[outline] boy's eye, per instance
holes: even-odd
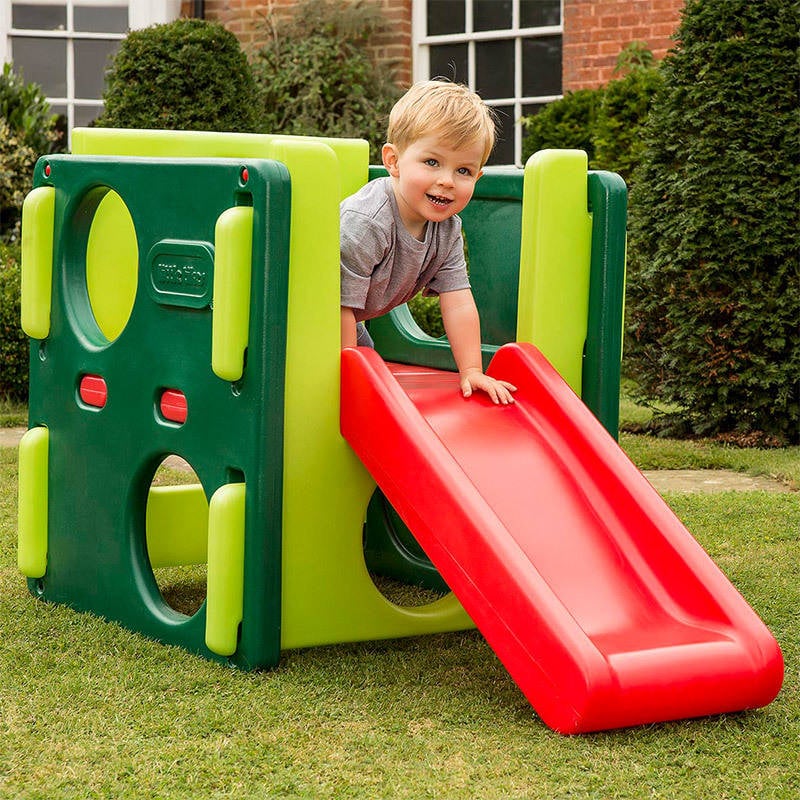
[[[427,158],[424,162],[427,166],[434,167],[438,166],[438,162],[437,160],[432,158]]]
[[[457,172],[461,175],[469,176],[472,175],[472,171],[470,168],[466,167],[462,167],[457,170]]]

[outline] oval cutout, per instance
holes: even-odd
[[[126,204],[115,191],[109,188],[95,210],[88,236],[86,254],[86,280],[89,304],[96,323],[101,332],[109,342],[116,340],[126,326],[132,312],[137,292],[139,267],[138,244],[134,224]]]
[[[178,456],[170,455],[162,461],[153,478],[148,495],[146,513],[147,556],[162,599],[174,611],[187,616],[193,616],[206,600],[207,581],[208,500],[196,474],[189,464]]]

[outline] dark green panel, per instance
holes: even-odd
[[[246,482],[244,617],[239,647],[231,661],[244,668],[277,663],[280,650],[280,546],[283,454],[283,418],[290,198],[289,176],[284,166],[272,161],[181,161],[122,158],[53,156],[39,162],[34,183],[56,187],[54,273],[50,336],[44,342],[32,341],[29,425],[45,425],[50,429],[48,570],[43,580],[30,583],[37,596],[105,616],[144,634],[214,658],[204,645],[205,606],[190,620],[169,609],[162,600],[145,553],[145,502],[154,472],[166,454],[179,454],[193,466],[209,499],[223,483]],[[234,205],[252,205],[254,215],[248,348],[243,378],[234,385],[211,372],[211,310],[207,290],[216,219]],[[125,201],[136,230],[139,258],[138,290],[129,323],[115,341],[108,343],[95,324],[89,307],[85,274],[87,240],[94,212],[109,187]],[[156,408],[162,389],[180,389],[187,398],[188,418],[182,426],[163,419]],[[108,387],[107,404],[99,410],[80,403],[77,388],[82,374],[101,375]],[[181,268],[185,295],[168,298],[176,283],[169,268]]]

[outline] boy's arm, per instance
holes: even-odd
[[[444,292],[439,295],[443,324],[459,372],[461,389],[464,396],[469,397],[476,388],[486,392],[494,403],[507,404],[515,402],[511,393],[517,388],[506,381],[499,381],[484,374],[482,367],[479,315],[471,292],[468,288],[449,292]]]
[[[355,316],[352,308],[341,306],[341,346],[343,349],[347,347],[355,347],[357,343],[357,336]]]

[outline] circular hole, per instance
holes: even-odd
[[[364,547],[365,559],[371,579],[383,596],[395,605],[406,607],[417,607],[427,605],[440,599],[449,593],[449,589],[397,513],[378,489],[370,500],[364,530]]]
[[[45,584],[43,579],[37,579],[35,582],[35,588],[36,594],[40,597],[44,595],[45,591]]]
[[[38,354],[39,360],[43,362],[47,361],[47,351],[46,340],[39,341]]]
[[[146,515],[146,531],[148,559],[162,599],[171,609],[187,616],[195,614],[205,601],[207,586],[207,553],[208,501],[197,476],[190,464],[177,455],[169,455],[160,464],[154,475],[148,495]]]
[[[137,237],[132,218],[123,200],[115,191],[108,189],[97,206],[89,229],[86,252],[86,282],[90,308],[97,326],[108,341],[115,341],[125,328],[132,312],[137,290],[139,261]]]

